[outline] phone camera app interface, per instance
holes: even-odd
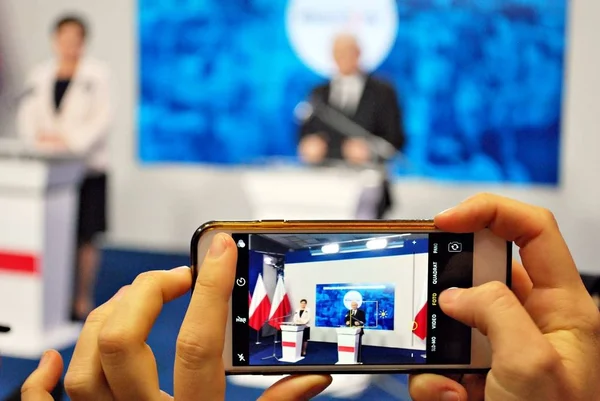
[[[298,234],[233,234],[239,251],[236,282],[232,297],[232,316],[233,364],[237,366],[278,365],[328,365],[343,364],[386,365],[409,364],[470,364],[471,329],[443,314],[438,304],[439,293],[450,287],[471,287],[473,274],[473,234],[421,233],[338,234],[334,233]]]

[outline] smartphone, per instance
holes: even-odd
[[[198,228],[192,239],[192,268],[195,279],[213,237],[217,232],[232,235],[238,250],[236,276],[230,301],[223,360],[227,375],[242,374],[275,375],[297,373],[332,373],[471,372],[485,371],[491,367],[491,350],[487,338],[479,332],[445,315],[438,304],[438,297],[443,290],[453,287],[466,288],[497,280],[510,286],[512,245],[487,230],[461,234],[442,232],[429,220],[391,221],[282,221],[210,222]]]

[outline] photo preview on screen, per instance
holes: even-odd
[[[421,364],[440,365],[469,364],[471,356],[471,329],[445,315],[438,305],[439,294],[445,289],[453,287],[472,287],[474,234],[424,233],[343,233],[278,233],[274,234],[233,234],[239,250],[236,281],[232,297],[232,345],[234,366],[271,366],[289,364],[314,366],[341,364],[386,365],[412,365]]]

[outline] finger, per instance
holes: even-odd
[[[99,334],[98,345],[102,367],[115,400],[157,400],[161,399],[155,358],[151,350],[145,342],[156,319],[162,310],[163,304],[181,296],[191,288],[191,273],[189,268],[184,267],[166,271],[152,271],[139,275],[118,302],[112,314],[108,317]]]
[[[513,259],[512,266],[512,281],[511,288],[519,300],[521,304],[524,304],[529,297],[533,288],[533,284],[527,272],[521,263]]]
[[[485,391],[486,377],[485,375],[471,374],[464,375],[464,376],[460,382],[464,387],[468,395],[468,401],[484,401],[485,397]]]
[[[465,388],[459,383],[449,378],[443,376],[430,374],[409,375],[409,392],[412,400],[417,401],[478,401],[469,399]]]
[[[91,312],[87,318],[79,337],[65,378],[65,389],[67,393],[72,401],[101,400],[112,400],[112,395],[102,368],[98,348],[98,335],[105,321],[114,309],[116,303],[127,289],[127,285],[118,291],[111,299]]]
[[[582,285],[580,277],[566,244],[562,237],[552,213],[545,209],[529,205],[513,200],[490,194],[482,194],[469,199],[455,207],[444,212],[435,218],[435,223],[441,230],[453,232],[475,232],[488,228],[497,235],[509,241],[514,241],[520,248],[521,257],[534,286],[538,288],[575,288],[579,290]]]
[[[331,376],[327,375],[303,375],[301,376],[289,376],[280,380],[265,391],[258,401],[292,401],[309,400],[318,395],[322,392],[331,384],[332,380]]]
[[[41,359],[38,367],[27,379],[24,383],[21,389],[21,399],[24,401],[54,401],[51,393],[57,384],[63,372],[63,359],[57,351],[52,350],[46,352]]]
[[[237,255],[237,248],[231,237],[225,234],[219,234],[214,237],[207,255],[199,271],[194,292],[178,337],[174,373],[175,398],[185,400],[215,400],[224,399],[225,387],[225,378],[222,358],[226,325],[229,309],[229,302],[235,278]]]
[[[439,299],[440,305],[445,314],[471,327],[476,328],[489,339],[492,351],[492,363],[511,363],[510,367],[505,367],[509,370],[517,371],[520,366],[530,370],[534,362],[546,361],[550,358],[557,357],[556,351],[544,337],[516,296],[507,286],[499,282],[492,282],[467,289],[452,289],[442,292]]]

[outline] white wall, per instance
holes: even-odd
[[[394,305],[394,331],[372,330],[365,330],[363,344],[377,346],[410,349],[425,349],[424,344],[416,340],[412,331],[414,319],[415,303],[422,298],[422,293],[427,277],[427,254],[416,255],[407,255],[328,261],[285,264],[286,287],[293,309],[296,310],[301,299],[306,298],[312,311],[312,318],[309,324],[311,328],[311,341],[337,343],[337,337],[336,328],[316,327],[315,323],[316,307],[316,285],[321,284],[359,284],[363,285],[376,284],[395,284]]]
[[[81,10],[93,17],[95,34],[91,49],[94,54],[110,63],[119,90],[117,119],[111,145],[113,166],[111,203],[112,239],[122,246],[147,247],[187,251],[191,232],[205,220],[251,218],[249,205],[240,189],[240,178],[235,170],[228,171],[182,166],[142,167],[136,161],[136,123],[135,111],[137,88],[136,74],[137,66],[135,0],[82,1],[78,0],[4,0],[0,5],[3,24],[8,23],[10,35],[10,69],[15,82],[24,79],[24,71],[48,53],[47,43],[42,39],[47,37],[48,26],[58,13],[70,9]],[[600,144],[600,111],[600,46],[596,45],[600,32],[600,3],[596,0],[571,1],[570,52],[568,56],[564,128],[562,151],[563,164],[561,186],[557,189],[540,187],[472,185],[458,186],[418,180],[402,181],[394,188],[400,204],[392,217],[427,218],[478,191],[492,191],[550,208],[554,210],[581,270],[600,273],[600,264],[596,263],[594,252],[596,233],[600,228],[600,187],[597,183],[597,176],[600,171],[600,159],[597,155]]]

